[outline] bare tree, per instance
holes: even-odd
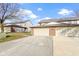
[[[16,17],[16,13],[18,10],[17,4],[11,3],[0,3],[0,20],[1,28],[1,32],[4,32],[4,21],[7,19],[15,18]]]

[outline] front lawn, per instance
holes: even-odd
[[[7,33],[5,38],[1,38],[0,41],[0,43],[8,41],[17,39],[22,38],[28,36],[32,35],[31,34],[31,32],[23,32],[25,33],[21,32],[17,32],[13,33]]]

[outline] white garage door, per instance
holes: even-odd
[[[34,35],[35,36],[49,36],[49,28],[34,28],[34,33],[33,31]]]

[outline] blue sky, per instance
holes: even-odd
[[[46,19],[55,18],[68,17],[74,16],[74,11],[79,10],[79,4],[75,3],[21,3],[20,6],[21,11],[20,11],[24,16],[25,14],[25,18],[23,19],[28,19],[28,18],[33,22],[31,23],[36,24],[41,20]],[[24,12],[23,13],[23,11],[24,11]]]

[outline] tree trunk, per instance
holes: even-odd
[[[3,34],[4,30],[4,26],[2,22],[1,24],[1,31]]]

